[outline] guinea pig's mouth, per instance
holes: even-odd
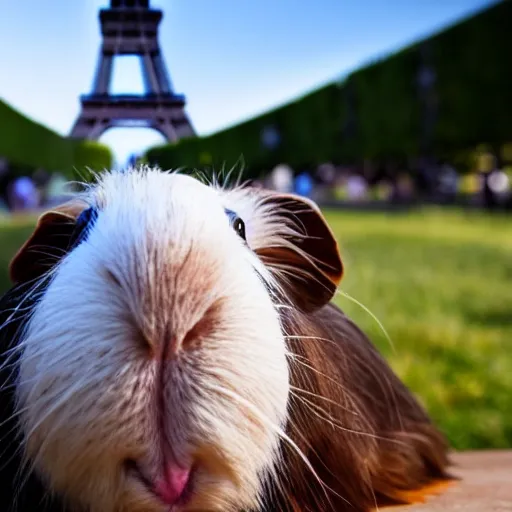
[[[163,477],[154,482],[144,474],[137,462],[131,459],[127,459],[124,463],[127,473],[135,478],[145,486],[148,491],[161,501],[165,505],[170,507],[169,512],[174,511],[176,506],[183,506],[187,504],[192,497],[194,485],[194,478],[196,470],[194,466],[189,469],[182,469],[174,466],[166,468]]]

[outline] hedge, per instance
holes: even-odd
[[[434,38],[432,42],[435,55],[440,118],[437,124],[436,143],[438,149],[471,146],[483,143],[490,144],[497,147],[512,141],[512,67],[510,63],[512,52],[512,39],[510,35],[510,20],[512,20],[512,2],[505,0],[464,23],[458,25]]]
[[[233,165],[242,155],[247,167],[246,176],[253,177],[283,161],[298,168],[326,161],[341,163],[366,159],[383,160],[387,159],[404,160],[428,153],[444,156],[470,154],[477,144],[488,144],[499,153],[506,144],[512,142],[512,68],[509,64],[512,46],[508,23],[512,18],[512,2],[505,0],[427,39],[352,73],[342,82],[328,84],[286,105],[210,136],[187,139],[149,149],[145,156],[147,161],[165,168]],[[435,71],[433,86],[425,93],[419,87],[419,72],[423,64]],[[280,142],[275,148],[266,148],[262,141],[262,133],[271,127],[280,134]],[[432,121],[429,129],[425,122],[425,112],[430,112]]]
[[[95,141],[87,140],[76,140],[68,139],[68,141],[73,143],[74,147],[73,154],[73,168],[71,172],[76,177],[78,170],[78,174],[83,173],[88,169],[91,169],[95,171],[101,171],[111,168],[113,163],[113,156],[112,152],[108,146],[99,143]]]
[[[11,169],[16,173],[21,174],[40,168],[50,171],[59,171],[70,177],[75,178],[88,167],[98,171],[112,166],[113,158],[110,149],[104,145],[93,141],[71,139],[60,135],[42,125],[31,120],[10,106],[0,99],[0,158],[5,158],[9,161]]]

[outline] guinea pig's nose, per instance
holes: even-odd
[[[153,352],[160,353],[162,358],[169,359],[176,359],[182,351],[190,351],[200,347],[202,341],[212,334],[215,328],[219,325],[220,315],[221,301],[217,301],[195,320],[189,323],[188,327],[174,330],[168,327],[163,331],[164,333],[157,345],[150,341],[149,344]]]

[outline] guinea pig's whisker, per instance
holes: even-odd
[[[304,398],[299,396],[299,394],[292,391],[291,395],[302,402],[314,415],[330,424],[334,428],[339,428],[344,431],[351,433],[359,434],[360,433],[365,434],[365,433],[354,431],[343,426],[338,424],[337,420],[334,418],[324,409],[310,401]],[[318,409],[326,415],[323,416],[313,409]]]
[[[282,460],[282,454],[280,454],[277,463],[272,468],[267,470],[268,483],[271,483],[270,487],[265,495],[263,500],[259,497],[260,508],[264,510],[273,509],[278,496],[275,496],[275,490],[286,500],[288,496],[284,482],[289,486],[293,484],[291,480],[290,476],[287,472],[279,471],[278,464],[285,464]]]
[[[17,406],[16,411],[7,418],[0,423],[0,428],[4,426],[11,421],[15,420],[33,408],[30,406],[21,407]],[[21,382],[17,381],[12,384],[8,386],[3,386],[1,390],[8,389],[13,387],[16,388],[23,384],[27,384],[31,382],[37,382],[38,378],[34,377],[33,379],[28,379]],[[43,417],[43,421],[45,420],[47,416]]]
[[[10,378],[9,381],[14,381],[11,384],[0,386],[0,391],[13,389],[17,389],[21,386],[25,386],[25,385],[37,382],[39,379],[37,376],[32,378],[21,381]],[[10,377],[13,377],[15,372],[17,368],[17,360],[11,364],[2,368],[2,370],[11,368],[11,372]],[[37,357],[33,354],[31,357],[26,359],[27,362]],[[2,424],[0,422],[0,427]]]
[[[14,370],[17,370],[18,360],[14,359],[22,353],[27,344],[26,342],[22,342],[15,346],[11,348],[4,352],[7,356],[4,361],[0,365],[0,371],[6,370],[10,368]],[[42,353],[42,351],[32,355],[27,361],[33,358]],[[10,387],[0,386],[0,389],[7,389]],[[12,378],[13,373],[11,373]]]
[[[244,172],[245,171],[243,157],[240,158],[231,168],[228,172],[224,180],[223,187],[222,185],[223,190],[236,189],[240,187],[240,183]],[[236,171],[238,164],[239,166],[239,170],[238,175],[235,181],[231,186],[229,183],[229,179],[234,171]]]
[[[56,413],[60,408],[64,407],[75,394],[77,389],[82,389],[82,383],[80,382],[73,387],[70,387],[65,393],[61,393],[60,396],[53,395],[47,399],[47,403],[44,408],[44,413],[41,418],[31,426],[31,429],[26,432],[26,437],[30,438],[34,433],[48,418]],[[30,402],[30,394],[26,400]]]
[[[1,311],[4,313],[16,313],[31,312],[33,308],[30,304],[25,307],[18,306],[14,308],[6,308]],[[14,320],[19,320],[18,318],[14,318],[9,317],[0,327],[2,329],[10,324]],[[33,293],[32,298],[38,298],[44,294],[44,290],[40,290]]]
[[[213,171],[212,169],[212,174],[210,183],[212,188],[220,188],[219,185],[218,176],[214,169]]]
[[[396,353],[396,348],[391,338],[381,322],[374,313],[372,313],[370,309],[353,297],[346,292],[341,290],[337,290],[336,294],[341,296],[349,300],[357,305],[363,309],[367,313],[371,316],[371,317],[377,324],[383,333],[390,345],[393,351]]]
[[[34,283],[32,288],[28,291],[15,308],[8,310],[11,311],[11,315],[4,321],[0,327],[0,330],[4,328],[4,326],[9,325],[9,323],[13,318],[15,314],[19,312],[24,303],[30,298],[37,288],[41,284],[43,280],[41,278],[33,279]],[[16,288],[13,290],[15,291],[18,289]]]
[[[15,481],[19,482],[17,486],[17,496],[20,496],[23,490],[27,484],[31,476],[34,472],[35,465],[29,464],[29,460],[25,453],[23,454],[22,461],[17,472],[15,477]]]
[[[214,186],[212,179],[203,171],[200,171],[200,175],[201,175],[203,179],[203,183],[204,183],[209,186]]]
[[[23,350],[26,344],[24,342],[23,344],[19,344],[5,351],[4,354],[6,356],[4,361],[0,364],[0,371],[11,366],[11,365],[16,363],[17,361],[12,362],[12,358],[18,356]]]
[[[62,256],[66,255],[67,251],[65,249],[51,245],[45,244],[38,245],[33,245],[27,250],[32,254],[36,254],[50,256],[54,258],[56,257],[56,254],[60,254]],[[53,238],[57,238],[68,239],[68,235],[60,235],[56,234],[58,235],[53,235]]]
[[[15,389],[17,388],[17,384],[18,383],[14,382],[10,384],[5,384],[1,386],[0,387],[0,391],[4,391],[8,390]],[[12,363],[14,364],[5,367],[5,369],[10,369],[8,368],[14,369],[12,368],[16,369],[16,363]],[[14,371],[11,371],[10,378],[14,375]],[[2,425],[1,421],[0,423],[0,427]]]
[[[288,422],[289,426],[294,429],[297,433],[303,440],[310,450],[316,455],[316,451],[304,437],[301,433],[300,429],[290,419]],[[332,477],[339,482],[339,477],[334,473],[331,470],[324,462],[321,457],[317,456],[317,460]],[[307,420],[307,418],[303,417],[302,419],[304,423],[305,428],[311,430],[311,424]],[[322,510],[326,510],[320,503],[317,509]],[[366,478],[369,483],[371,480],[371,476],[369,473]],[[337,511],[331,503],[330,503],[332,510]],[[375,510],[376,512],[380,509],[376,508]],[[307,486],[307,481],[305,481],[305,485]],[[373,497],[375,498],[375,493]]]
[[[308,469],[325,491],[326,488],[336,494],[350,505],[350,503],[343,497],[337,494],[334,490],[330,488],[323,482],[314,469],[307,457],[290,437],[285,433],[283,429],[276,425],[252,403],[242,397],[237,393],[225,388],[226,387],[210,384],[206,386],[212,391],[228,397],[248,409],[264,423],[269,427],[284,441],[288,444],[302,460]]]
[[[313,454],[316,456],[318,462],[335,478],[337,477],[335,476],[324,463],[318,453],[302,432],[299,425],[294,423],[291,418],[288,418],[287,424],[296,434]],[[351,503],[346,499],[342,497],[321,481],[322,488],[332,510],[336,512],[336,511],[327,494],[325,488],[331,491],[336,495],[342,498],[346,502],[351,505]],[[307,479],[307,474],[302,474],[303,485],[307,488],[309,486],[309,482]],[[305,423],[307,422],[306,418],[302,418],[304,425],[304,431],[311,430],[311,425]],[[286,474],[279,473],[279,477],[284,477],[289,484],[294,484]],[[319,510],[325,510],[325,507],[321,506]],[[293,448],[293,451],[296,455],[297,453]],[[283,494],[284,498],[288,495]]]
[[[96,182],[97,183],[101,178],[101,175],[96,171],[90,167],[86,167],[87,172],[89,176],[91,183],[89,184],[86,182],[88,181],[87,176],[84,176],[82,172],[79,169],[75,168],[75,171],[82,180],[83,181],[78,184],[92,188]]]
[[[60,258],[56,255],[45,253],[41,251],[33,251],[35,254],[44,256],[44,258],[38,258],[38,265],[41,267],[46,267],[47,269],[51,269],[59,260]]]
[[[309,396],[317,398],[335,406],[352,414],[356,416],[360,416],[360,412],[352,410],[346,407],[335,401],[321,395],[314,393],[308,391],[294,386],[290,386],[291,390],[297,393],[303,393]]]
[[[405,445],[405,443],[393,439],[388,437],[380,436],[373,434],[369,432],[360,431],[348,428],[343,426],[335,419],[324,409],[311,401],[292,392],[292,395],[301,401],[309,408],[311,412],[321,419],[327,421],[331,426],[352,434],[367,436],[375,439],[387,441],[395,442],[395,444]],[[326,414],[323,417],[321,413]]]
[[[4,464],[0,468],[3,471],[15,458],[19,458],[20,460],[24,460],[24,452],[23,441],[22,436],[18,434],[19,435],[15,436],[19,438],[19,443],[13,454],[6,460],[4,459],[5,449],[0,456],[0,460],[4,461]],[[20,467],[15,478],[19,480],[24,469]],[[11,429],[10,434],[15,430]],[[30,472],[29,475],[30,477]]]
[[[285,309],[292,310],[292,312],[295,308],[291,305],[285,304],[275,304],[274,307],[279,310],[280,309]]]
[[[18,503],[27,482],[30,476],[30,474],[22,481],[20,481],[22,475],[20,474],[21,468],[20,468],[14,478],[14,483],[16,484],[18,482],[14,491],[13,502],[14,508],[11,509],[14,510],[18,510]]]
[[[32,289],[28,290],[27,293],[30,293],[33,288],[34,287],[38,285],[43,279],[41,276],[38,276],[25,282],[19,284],[13,287],[12,291],[13,293],[19,291],[19,290],[27,285],[29,285],[33,284],[33,285]]]
[[[26,412],[30,410],[29,406],[26,407],[18,409],[12,414],[7,418],[0,423],[0,428],[3,427],[10,422],[14,420],[22,415]]]
[[[6,308],[1,311],[5,313],[12,312],[22,312],[31,311],[32,309],[32,307],[30,305],[23,308]],[[4,322],[1,327],[2,328],[3,328],[10,323]],[[37,293],[39,293],[43,294],[43,291],[41,291]]]
[[[12,382],[14,380],[13,377],[18,367],[18,359],[14,359],[18,356],[19,357],[25,347],[28,344],[24,342],[13,348],[8,350],[8,356],[5,361],[0,364],[0,371],[2,371],[10,369],[11,371],[8,381]],[[43,351],[39,351],[24,360],[29,361],[35,358],[39,355],[43,353]],[[11,385],[5,386],[0,386],[0,390],[7,389],[11,387],[17,387],[19,383],[15,382]]]
[[[27,306],[27,308],[25,308],[5,309],[4,312],[10,312],[12,313],[11,317],[4,322],[0,327],[0,331],[1,330],[18,321],[19,321],[19,318],[14,317],[15,314],[21,312],[29,312],[29,314],[32,310],[31,306]],[[16,333],[15,335],[11,338],[16,339],[17,335]]]
[[[327,338],[316,336],[307,336],[289,335],[285,335],[284,338],[287,339],[304,339],[311,340],[320,341],[332,344],[336,346],[336,344],[334,341]]]
[[[352,407],[352,409],[345,407],[340,403],[333,402],[342,410],[344,410],[360,418],[364,421],[365,416],[358,406],[358,402],[350,390],[337,381],[336,381],[312,366],[300,360],[302,356],[295,355],[292,359],[292,361],[303,367],[307,368],[308,371],[302,373],[302,377],[313,377],[313,373],[320,375],[323,379],[327,380],[340,390],[345,401],[347,401]],[[317,398],[325,399],[317,394]],[[310,396],[316,396],[312,393],[309,393]],[[299,391],[307,393],[304,389]],[[295,388],[298,392],[298,388]]]
[[[14,317],[20,310],[24,311],[21,307],[28,298],[30,291],[20,302],[15,308],[6,309],[3,311],[7,312],[10,311],[11,313],[8,318],[4,321],[0,327],[0,330],[7,326],[8,325],[13,321]],[[39,285],[39,280],[34,286],[34,290],[36,287],[38,283]]]
[[[50,416],[58,411],[62,407],[69,403],[69,399],[76,393],[76,389],[71,388],[67,393],[61,394],[60,399],[56,404],[55,402],[56,396],[52,395],[48,400],[44,407],[45,414],[39,420],[29,431],[25,431],[25,439],[30,438],[33,434]],[[23,468],[28,468],[28,477],[35,469],[41,456],[49,442],[53,437],[54,432],[59,431],[66,421],[66,417],[64,416],[58,421],[52,421],[51,429],[45,432],[45,438],[38,447],[36,452],[31,454],[30,461],[27,457]],[[86,382],[79,382],[75,388],[83,389],[83,383],[86,384]],[[51,407],[49,402],[51,399]]]
[[[351,399],[352,403],[354,401],[351,393],[349,389],[344,386],[339,382],[333,379],[326,374],[322,373],[321,371],[306,363],[300,360],[303,359],[307,361],[307,359],[300,356],[296,354],[292,354],[291,358],[294,362],[321,376],[338,387],[344,392],[347,397]]]
[[[370,372],[376,375],[383,391],[387,388],[391,400],[394,404],[397,416],[401,426],[403,428],[401,415],[398,409],[398,405],[396,402],[396,396],[393,392],[393,386],[386,377],[383,382],[380,371],[374,364],[374,362],[368,363],[368,361],[363,359],[356,354],[352,355],[364,367]],[[295,354],[291,357],[298,363],[317,373],[323,377],[330,380],[331,382],[335,382],[317,369],[312,367],[306,363],[303,362],[301,356]],[[326,338],[316,338],[316,339],[331,343],[335,343]],[[338,381],[337,386],[343,387]],[[312,340],[316,337],[310,337]],[[293,336],[289,337],[293,339]]]
[[[356,356],[353,356],[370,372],[376,376],[381,385],[381,389],[387,394],[394,406],[397,418],[401,428],[403,431],[403,421],[397,403],[397,398],[393,390],[391,382],[386,378],[382,382],[382,378],[377,368]],[[290,357],[291,360],[313,372],[317,373],[340,388],[346,395],[354,405],[357,403],[352,396],[349,390],[340,383],[334,380],[315,368],[303,361],[303,360],[307,361],[308,360],[296,354],[292,354]]]
[[[223,166],[220,173],[220,177],[222,181],[223,182],[219,182],[219,186],[220,190],[224,190],[228,189],[229,179],[232,173],[235,168],[236,164],[232,167],[226,172],[224,164]]]
[[[51,434],[52,434],[56,431],[58,426],[60,426],[60,423],[52,427],[45,439],[39,446],[36,452],[31,454],[30,458],[26,456],[24,457],[23,470],[26,472],[27,478],[34,472],[45,447],[46,447]],[[29,438],[29,435],[25,436]],[[46,418],[49,416],[45,416]]]
[[[23,442],[23,434],[19,427],[19,421],[16,420],[22,413],[28,411],[28,406],[26,409],[20,410],[13,414],[7,419],[0,424],[0,428],[4,426],[9,422],[14,422],[14,424],[5,435],[9,436],[14,433],[14,437],[19,439],[18,446],[12,455],[6,460],[4,460],[4,456],[5,452],[9,447],[8,445],[0,455],[0,460],[4,461],[4,465],[2,468],[10,464],[11,461],[16,457],[20,455],[22,456],[24,451]],[[24,470],[20,467],[17,478],[22,475],[19,474]]]
[[[31,476],[35,471],[34,467],[33,465],[30,469],[27,463],[28,463],[28,459],[25,457],[23,457],[23,461],[18,470],[15,476],[14,481],[19,483],[16,487],[15,493],[14,500],[17,501],[21,495]],[[46,510],[42,505],[44,501],[52,498],[55,494],[52,490],[48,489],[44,493],[40,500],[41,510]],[[13,510],[17,510],[16,506]]]
[[[353,354],[354,361],[355,360],[362,365],[360,366],[375,376],[381,387],[381,389],[387,396],[393,404],[396,413],[396,417],[400,425],[401,430],[404,429],[402,416],[399,409],[397,398],[393,385],[389,378],[385,375],[383,376],[379,369],[375,360],[369,361],[360,357],[359,355]]]
[[[83,171],[75,167],[74,166],[74,171],[78,176],[81,180],[81,182],[76,181],[78,182],[72,181],[69,183],[73,184],[81,184],[86,181],[86,177],[83,172]]]
[[[24,362],[27,363],[39,359],[46,354],[46,350],[43,348],[36,350],[32,350],[28,356],[25,352],[24,358]],[[59,363],[64,362],[69,359],[70,354],[63,350],[59,353],[59,357],[52,357],[51,361],[52,365],[57,368]],[[18,345],[15,350],[13,349],[9,356],[11,358],[17,354],[17,352],[22,352],[31,342],[27,340]],[[72,352],[72,349],[67,349],[71,352]],[[4,368],[1,365],[0,368]]]
[[[12,455],[6,461],[4,458],[5,452],[11,447],[7,445],[0,455],[0,461],[3,461],[3,465],[0,465],[0,471],[3,471],[7,465],[9,465],[12,460],[18,455],[22,453],[23,449],[21,442],[20,444]],[[6,434],[8,435],[15,434],[15,437],[21,438],[21,435],[18,429],[18,425],[16,423]],[[1,424],[5,425],[6,421]]]
[[[17,316],[20,312],[24,312],[27,310],[23,306],[29,299],[33,299],[38,297],[37,293],[39,293],[38,288],[45,283],[45,277],[40,278],[28,282],[27,284],[34,283],[33,285],[20,301],[16,307],[17,308],[12,309],[10,314],[0,327],[0,331],[12,323],[17,320]],[[9,354],[6,360],[0,366],[1,371],[6,362],[10,365],[11,357],[23,349],[23,341],[17,345],[21,348],[10,353],[11,349],[8,349]],[[21,321],[12,338],[13,340],[20,339],[23,331],[27,327]],[[14,367],[11,372],[11,378],[16,368]],[[16,287],[15,291],[20,287]],[[18,347],[10,347],[14,349]],[[48,273],[51,274],[52,270]]]

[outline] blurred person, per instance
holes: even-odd
[[[346,185],[346,179],[343,175],[339,175],[336,179],[332,187],[332,191],[333,197],[336,201],[341,201],[345,200],[347,196]]]
[[[302,171],[295,179],[295,183],[294,185],[295,189],[295,193],[302,196],[310,198],[312,194],[313,188],[313,180],[311,176],[308,171]]]
[[[415,183],[417,192],[420,198],[426,199],[436,194],[437,171],[437,167],[434,161],[430,158],[422,157],[416,162]]]
[[[11,209],[16,212],[17,211],[32,210],[37,208],[39,204],[39,195],[34,182],[29,176],[20,176],[11,183],[10,192],[10,201]]]
[[[412,179],[407,173],[402,173],[397,177],[395,185],[392,190],[392,201],[400,203],[405,202],[412,200],[414,193],[414,184]]]
[[[335,166],[329,163],[325,163],[319,165],[317,169],[316,174],[318,180],[320,184],[328,186],[333,186],[336,176],[336,170]]]
[[[314,194],[316,199],[322,201],[335,199],[335,192],[336,182],[339,172],[339,167],[338,167],[331,163],[323,163],[318,166],[315,173],[316,183]]]
[[[497,205],[501,206],[505,205],[509,195],[510,185],[510,181],[508,176],[503,170],[496,169],[490,173],[487,179],[489,188],[495,195]]]
[[[498,199],[497,194],[493,187],[493,174],[498,171],[496,164],[496,157],[491,153],[486,151],[481,153],[477,161],[478,169],[482,182],[482,192],[483,206],[490,211],[494,210],[498,205]]]
[[[487,172],[482,175],[483,195],[483,204],[485,208],[492,211],[497,207],[498,203],[496,195],[494,191],[490,185],[491,181],[490,179],[492,172]]]
[[[393,184],[387,179],[381,179],[375,186],[375,191],[377,199],[381,201],[391,201],[393,196],[394,191]]]
[[[459,184],[459,176],[456,170],[450,164],[446,162],[441,166],[440,171],[439,177],[438,188],[441,194],[443,200],[449,203],[453,203],[455,200],[457,195]]]
[[[478,201],[482,192],[483,188],[482,180],[480,175],[476,172],[472,171],[460,177],[459,181],[458,190],[458,194],[462,195],[465,199],[471,203]]]
[[[274,189],[275,191],[283,193],[287,193],[292,192],[293,188],[294,180],[293,175],[293,171],[291,167],[285,164],[280,164],[273,169],[270,176],[270,187]]]
[[[359,174],[353,174],[348,177],[346,185],[347,189],[347,193],[349,200],[358,201],[364,200],[367,196],[368,186],[366,180]]]
[[[507,196],[505,200],[505,208],[512,211],[512,165],[507,165],[503,170],[507,177],[509,186],[508,187]]]

